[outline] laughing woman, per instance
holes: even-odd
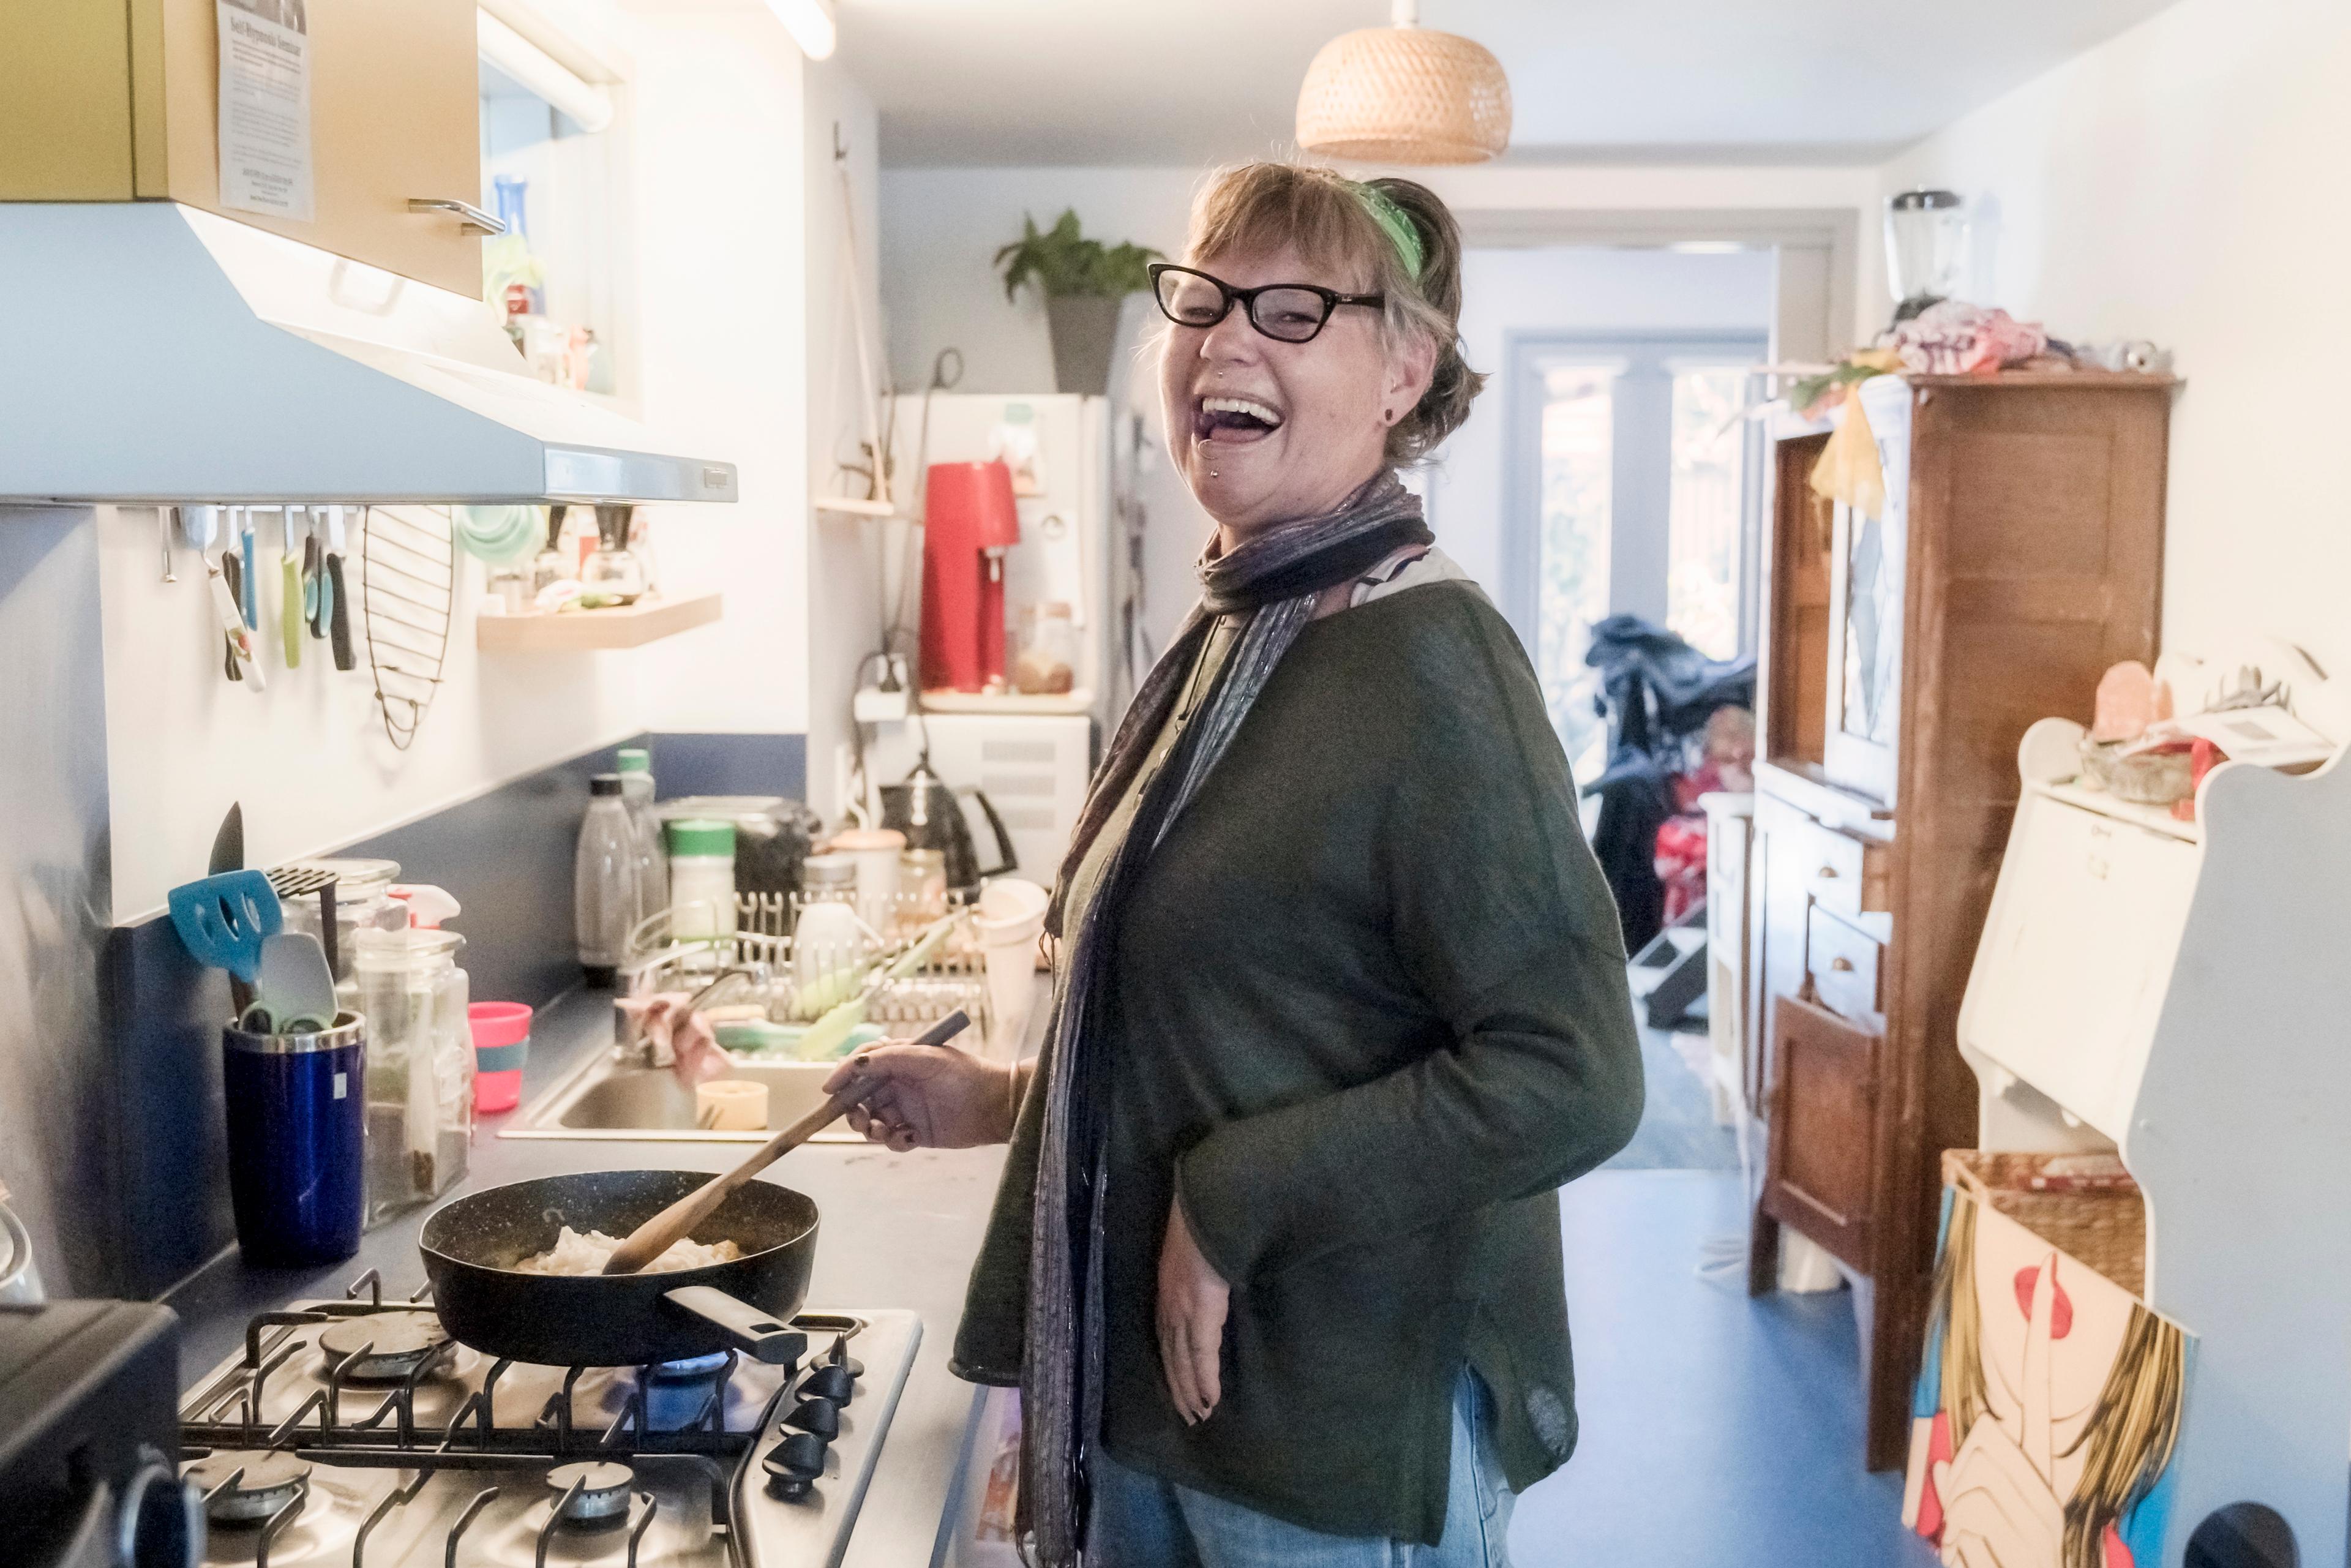
[[[1204,597],[1134,702],[1099,772],[1056,893],[1057,1000],[1042,1056],[1010,1073],[951,1049],[885,1044],[859,1059],[875,1091],[852,1121],[892,1147],[1012,1144],[954,1354],[961,1375],[1024,1391],[1024,1503],[1043,1563],[1116,1568],[1501,1564],[1510,1497],[1567,1459],[1576,1438],[1556,1189],[1620,1148],[1637,1122],[1643,1088],[1615,912],[1578,824],[1574,789],[1528,659],[1498,612],[1439,552],[1398,475],[1461,423],[1481,382],[1458,350],[1461,246],[1451,214],[1421,185],[1264,162],[1217,176],[1197,203],[1186,263],[1153,269],[1165,329],[1161,384],[1173,456],[1217,529],[1200,563]]]

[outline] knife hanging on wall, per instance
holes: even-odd
[[[287,669],[298,668],[301,660],[303,587],[298,557],[295,543],[296,523],[295,508],[288,505],[282,513],[281,539],[279,630],[282,653]]]
[[[330,507],[329,520],[330,545],[325,559],[326,579],[322,586],[322,598],[328,600],[328,616],[335,667],[341,672],[357,668],[350,622],[349,594],[344,570],[345,531],[342,507]]]
[[[244,622],[248,630],[257,630],[259,624],[257,568],[255,531],[254,507],[246,507],[235,509],[238,521],[238,548],[241,562],[239,583],[239,600]]]
[[[241,604],[242,568],[237,552],[233,548],[225,549],[218,563],[206,559],[207,575],[225,643],[224,671],[230,681],[250,680],[256,691],[266,689],[266,678],[258,664],[253,631],[245,624]]]

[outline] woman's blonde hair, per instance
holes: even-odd
[[[1425,338],[1437,348],[1432,381],[1418,402],[1387,434],[1386,456],[1393,465],[1417,463],[1465,422],[1486,377],[1468,367],[1459,345],[1462,248],[1458,225],[1436,193],[1412,181],[1387,177],[1360,183],[1323,167],[1264,162],[1227,168],[1210,176],[1195,203],[1189,239],[1190,256],[1204,261],[1223,255],[1292,246],[1309,266],[1350,284],[1349,290],[1384,295],[1383,336],[1391,346],[1410,337]],[[1384,200],[1419,240],[1417,277],[1372,208]]]
[[[2179,1328],[2135,1302],[2125,1335],[2086,1425],[2064,1455],[2088,1448],[2083,1471],[2066,1500],[2061,1553],[2064,1568],[2102,1568],[2104,1533],[2155,1487],[2169,1462],[2178,1440],[2184,1396],[2185,1340]],[[1938,1403],[1949,1417],[1950,1446],[1955,1456],[1975,1422],[1989,1414],[1989,1394],[1981,1360],[1981,1328],[1974,1275],[1976,1199],[1964,1192],[1955,1194],[1933,1285],[1933,1330],[1938,1322],[1943,1332]]]

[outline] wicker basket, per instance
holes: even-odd
[[[2110,1157],[2028,1153],[1990,1153],[1975,1150],[1946,1150],[1941,1164],[1944,1181],[2001,1213],[2134,1296],[2144,1297],[2146,1241],[2145,1205],[2138,1185]]]
[[[1297,107],[1296,134],[1302,150],[1321,156],[1397,164],[1454,164],[1484,162],[1507,149],[1511,123],[1510,88],[1499,60],[1482,46],[1454,34],[1402,26],[1351,31],[1325,44],[1307,70]]]

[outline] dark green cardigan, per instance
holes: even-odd
[[[1452,1389],[1466,1361],[1494,1390],[1505,1470],[1520,1490],[1567,1459],[1576,1437],[1556,1187],[1601,1163],[1631,1137],[1643,1103],[1641,1068],[1616,915],[1579,824],[1574,788],[1528,660],[1501,617],[1467,584],[1441,581],[1403,591],[1311,623],[1284,659],[1219,763],[1141,873],[1116,925],[1105,1276],[1108,1332],[1103,1442],[1129,1466],[1321,1531],[1437,1542],[1444,1526]],[[1165,1387],[1153,1325],[1156,1263],[1172,1195],[1233,1294],[1219,1406],[1199,1427],[1184,1427]],[[956,1348],[956,1371],[975,1382],[1018,1383],[1042,1094],[1025,1102]]]

